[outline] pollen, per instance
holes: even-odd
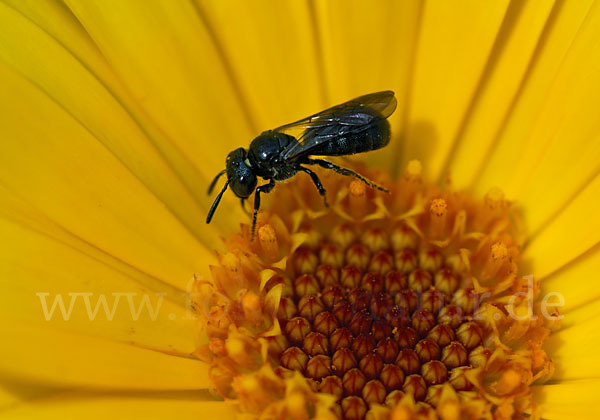
[[[439,218],[439,217],[443,217],[446,215],[447,211],[447,204],[445,200],[443,199],[433,199],[430,206],[430,211],[432,215]]]
[[[308,179],[297,177],[271,194],[271,208],[259,215],[256,240],[252,240],[249,227],[224,242],[228,250],[211,269],[213,280],[195,306],[207,309],[203,316],[208,344],[196,353],[206,355],[216,393],[236,403],[240,412],[249,418],[385,420],[423,418],[459,419],[506,418],[527,412],[535,414],[530,386],[551,377],[552,365],[541,346],[551,327],[537,311],[531,319],[510,316],[528,308],[525,296],[537,298],[538,289],[524,294],[519,268],[520,236],[512,207],[497,188],[479,199],[423,182],[421,162],[411,160],[402,176],[393,185],[382,175],[367,173],[374,181],[391,187],[392,195],[373,190],[363,182],[320,172],[331,206],[323,210],[322,199]]]

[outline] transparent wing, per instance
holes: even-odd
[[[298,141],[282,151],[279,158],[284,160],[293,158],[303,154],[307,154],[318,146],[342,137],[359,133],[370,128],[376,119],[387,118],[394,112],[397,102],[393,91],[381,91],[356,98],[344,103],[340,104],[298,121],[278,127],[273,131],[282,132],[294,136]]]

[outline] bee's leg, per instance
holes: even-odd
[[[249,216],[250,216],[250,214],[248,210],[247,210],[245,206],[245,200],[246,202],[247,198],[241,198],[241,206],[244,212]]]
[[[257,217],[258,212],[260,207],[260,193],[270,193],[275,186],[275,182],[272,178],[269,183],[270,184],[265,184],[260,186],[256,188],[255,192],[254,203],[254,207],[253,220],[251,234],[251,241],[253,241],[255,232]]]
[[[297,169],[302,171],[308,174],[311,178],[319,193],[323,198],[325,207],[329,207],[326,196],[326,191],[316,173],[309,169],[299,165],[298,164]]]
[[[326,160],[320,159],[308,159],[303,163],[308,164],[315,164],[320,166],[324,168],[333,170],[338,173],[347,176],[352,176],[360,180],[369,186],[376,189],[389,193],[387,189],[378,185],[357,173],[349,169],[341,167],[330,162]]]

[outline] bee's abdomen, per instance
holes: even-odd
[[[349,134],[327,143],[326,143],[310,152],[315,155],[337,156],[348,155],[366,152],[379,149],[389,144],[391,131],[389,122],[385,119],[381,118],[377,118],[371,122],[369,128],[355,133]]]

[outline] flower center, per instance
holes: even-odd
[[[543,320],[510,316],[522,313],[529,303],[520,293],[511,301],[510,296],[528,285],[517,276],[518,244],[510,207],[500,192],[493,190],[480,202],[421,183],[419,163],[411,162],[403,178],[394,185],[390,197],[365,188],[362,182],[327,177],[329,194],[337,198],[331,210],[318,211],[320,198],[301,180],[281,188],[269,214],[260,218],[257,241],[250,243],[248,230],[226,242],[230,252],[221,258],[221,266],[212,268],[215,281],[208,290],[207,332],[210,339],[207,353],[212,365],[211,376],[220,395],[237,400],[242,411],[279,418],[325,418],[364,419],[370,411],[372,418],[388,419],[413,413],[448,418],[479,418],[493,412],[508,417],[531,406],[530,384],[549,375],[552,366],[540,346],[549,332]]]
[[[477,302],[473,287],[447,253],[420,240],[417,234],[403,223],[388,232],[379,226],[361,229],[345,222],[333,228],[313,249],[307,246],[298,247],[292,258],[295,277],[285,284],[277,315],[284,334],[271,339],[270,351],[277,356],[282,367],[301,372],[317,390],[335,395],[340,402],[345,418],[362,418],[373,403],[395,406],[408,391],[416,400],[436,404],[443,383],[447,382],[457,390],[471,390],[472,384],[463,378],[466,367],[484,365],[492,352],[483,346],[484,328],[472,318]],[[444,217],[445,200],[439,198],[430,206],[436,217]],[[276,370],[282,376],[286,371]]]

